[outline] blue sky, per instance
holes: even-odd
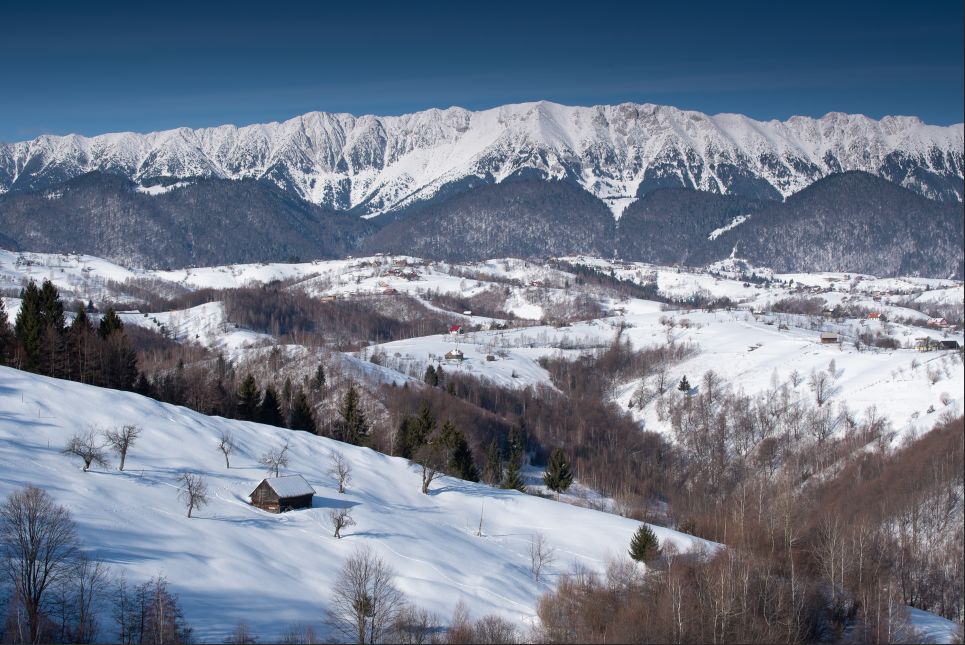
[[[662,2],[649,7],[647,3],[434,2],[381,4],[273,3],[218,5],[197,0],[193,3],[19,3],[21,7],[0,6],[0,141],[18,141],[46,133],[137,131],[281,120],[312,110],[391,114],[455,105],[477,110],[505,103],[544,99],[580,105],[629,101],[661,103],[710,113],[738,112],[765,119],[843,111],[870,115],[909,114],[940,125],[963,121],[963,9],[960,1],[891,4],[887,2],[733,3]]]

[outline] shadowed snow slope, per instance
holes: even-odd
[[[223,639],[243,618],[263,641],[279,637],[292,622],[321,625],[332,584],[345,558],[360,546],[370,546],[397,570],[399,587],[417,604],[448,617],[458,601],[465,600],[474,616],[493,611],[517,622],[533,620],[536,597],[576,564],[600,570],[608,557],[624,554],[637,521],[447,477],[434,482],[430,496],[420,494],[420,474],[404,460],[303,433],[204,415],[135,395],[0,368],[0,496],[32,483],[43,488],[72,513],[87,548],[131,580],[140,581],[162,572],[169,578],[199,639]],[[263,452],[290,443],[291,465],[280,474],[302,474],[317,492],[312,509],[275,515],[250,507],[247,496],[267,473],[256,463]],[[140,424],[144,433],[128,454],[125,472],[110,469],[83,473],[80,462],[59,452],[69,436],[90,426],[106,427],[126,423]],[[178,498],[177,476],[186,470],[201,473],[207,478],[210,502],[189,520]],[[531,580],[528,551],[533,534],[541,532],[556,551],[556,559],[542,583]],[[327,471],[332,450],[342,451],[352,465],[352,480],[343,496]],[[351,506],[357,524],[335,540],[327,516],[330,508]],[[686,551],[709,543],[655,526],[656,535]],[[230,430],[238,447],[228,470],[217,447],[217,437]],[[483,513],[482,536],[475,535]]]

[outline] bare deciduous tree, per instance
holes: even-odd
[[[141,428],[135,425],[130,424],[106,430],[104,436],[108,444],[113,451],[119,455],[120,459],[119,470],[123,471],[128,450],[135,442],[142,432]]]
[[[555,551],[547,542],[544,535],[537,533],[532,536],[529,553],[530,557],[531,571],[534,577],[535,582],[539,583],[544,568],[550,564],[555,560]]]
[[[355,521],[351,516],[350,508],[339,508],[331,509],[328,515],[333,526],[335,538],[341,539],[341,529],[357,525]]]
[[[104,448],[98,440],[97,434],[92,430],[84,434],[76,434],[70,438],[62,452],[65,454],[78,456],[83,459],[84,463],[83,471],[87,472],[92,465],[96,465],[106,467],[108,463],[105,456]]]
[[[72,563],[67,574],[60,577],[52,589],[52,599],[45,613],[57,624],[59,633],[55,641],[67,643],[91,643],[97,641],[98,619],[98,609],[110,577],[108,567],[101,562],[81,556]]]
[[[344,637],[358,643],[378,643],[391,636],[391,628],[405,604],[403,595],[394,584],[394,570],[366,546],[357,550],[345,563],[333,586],[329,615],[330,624]]]
[[[218,449],[223,453],[226,464],[226,468],[230,468],[229,456],[234,452],[235,446],[231,432],[222,429],[219,440]]]
[[[393,624],[390,640],[401,645],[420,645],[437,642],[434,636],[439,629],[439,621],[437,617],[425,609],[406,604],[398,614]]]
[[[228,636],[224,642],[233,645],[252,645],[257,643],[257,639],[247,624],[242,620],[237,626],[232,634]]]
[[[200,509],[208,503],[207,493],[207,485],[205,479],[198,474],[190,473],[182,473],[177,480],[180,484],[179,497],[186,506],[188,519],[192,516],[192,511],[196,508]]]
[[[271,449],[260,458],[259,463],[266,467],[269,474],[274,473],[275,478],[279,476],[280,468],[289,466],[289,462],[287,453],[289,449],[289,445],[287,441],[281,449]]]
[[[44,595],[51,585],[70,574],[78,550],[78,541],[74,523],[67,509],[55,503],[48,493],[37,487],[30,486],[11,494],[0,507],[0,555],[4,575],[18,592],[27,616],[29,643],[39,642],[43,616],[41,610]]]
[[[345,493],[345,487],[351,479],[351,467],[348,461],[341,452],[333,451],[331,455],[331,463],[329,471],[329,475],[336,479],[338,483],[338,493]]]
[[[412,463],[421,467],[422,481],[422,485],[421,489],[423,494],[428,494],[432,481],[443,474],[443,470],[447,464],[446,452],[443,448],[440,441],[436,440],[432,440],[418,448],[412,460]]]
[[[826,401],[830,398],[832,390],[833,378],[828,372],[823,371],[812,371],[809,378],[809,385],[815,396],[815,400],[818,406],[823,406]]]

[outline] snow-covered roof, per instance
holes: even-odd
[[[280,498],[284,498],[297,497],[316,493],[312,486],[299,474],[263,479]]]

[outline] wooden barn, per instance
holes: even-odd
[[[458,363],[464,361],[464,355],[462,351],[458,349],[453,349],[445,354],[446,360],[450,362],[454,362]]]
[[[837,344],[839,341],[839,335],[834,332],[822,332],[820,336],[820,342],[823,344]]]
[[[300,508],[311,508],[315,490],[302,476],[298,474],[264,479],[250,495],[252,505],[270,512],[278,513]]]

